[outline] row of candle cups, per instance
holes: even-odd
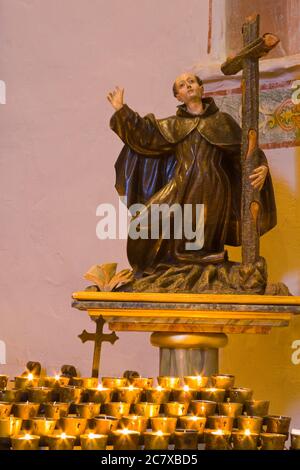
[[[171,417],[185,415],[187,411],[186,402],[191,404],[190,410],[198,417],[205,416],[212,420],[216,418],[221,422],[225,422],[222,415],[235,418],[241,414],[243,409],[249,414],[264,416],[268,413],[269,402],[261,400],[251,400],[253,390],[240,387],[233,388],[234,377],[222,374],[211,378],[212,385],[225,388],[205,387],[208,382],[208,377],[184,377],[184,383],[189,386],[181,389],[175,388],[180,386],[179,377],[158,377],[159,387],[152,388],[153,379],[137,377],[130,387],[126,378],[102,378],[102,386],[96,386],[99,379],[91,378],[74,378],[69,382],[73,385],[68,386],[69,379],[65,377],[50,377],[38,378],[24,377],[16,378],[16,390],[6,390],[2,398],[9,398],[13,403],[19,394],[24,399],[30,398],[33,403],[14,403],[10,411],[4,411],[4,417],[13,410],[14,414],[18,414],[19,404],[21,417],[26,409],[23,405],[28,405],[34,417],[36,414],[35,401],[42,404],[40,410],[45,412],[46,416],[51,414],[51,409],[59,405],[58,413],[60,417],[69,412],[62,409],[67,406],[75,407],[77,401],[76,410],[79,416],[89,418],[101,412],[98,405],[106,405],[101,410],[119,417],[129,413],[133,409],[138,413],[150,416],[157,416],[163,408],[166,415]],[[222,431],[225,435],[230,432],[223,423],[218,429],[205,429],[207,435]],[[52,392],[58,398],[65,399],[66,403],[53,404],[47,402],[53,398]],[[208,416],[216,411],[216,407],[212,413],[210,406],[218,406],[220,416]],[[280,423],[289,417],[272,417]],[[3,408],[12,403],[1,403],[0,408],[0,417]],[[262,434],[276,433],[276,429],[270,430],[267,424],[267,432]],[[299,438],[292,434],[292,440],[296,446]],[[143,392],[147,402],[139,403]],[[87,399],[95,403],[81,403],[81,399]],[[5,388],[3,382],[0,375],[0,388]],[[230,403],[221,403],[226,396]],[[116,397],[121,402],[109,402]],[[176,401],[165,403],[171,398]],[[211,404],[212,397],[217,403]],[[138,410],[135,405],[142,405]],[[32,385],[43,385],[37,388]],[[198,397],[203,400],[192,400]],[[160,403],[163,407],[157,408]],[[188,387],[195,387],[193,390]],[[233,434],[240,431],[233,431]]]
[[[227,389],[234,387],[235,377],[230,374],[215,374],[210,377],[200,376],[184,376],[181,380],[181,377],[163,376],[156,377],[158,385],[167,388],[178,388],[182,385],[187,385],[193,388],[197,389],[206,387],[210,383],[212,387]],[[98,378],[88,377],[74,377],[70,378],[60,375],[43,377],[35,376],[31,373],[15,377],[15,388],[24,388],[30,386],[39,386],[54,387],[57,385],[75,385],[87,388],[92,388],[98,386]],[[130,380],[124,377],[102,377],[102,382],[103,386],[110,388],[124,387],[130,385],[145,389],[153,387],[153,383],[154,379],[150,377],[132,377]],[[8,380],[8,376],[4,375],[0,375],[0,390],[6,388]]]
[[[220,415],[204,416],[186,415],[181,417],[165,416],[160,416],[150,417],[151,423],[155,430],[160,430],[164,432],[174,433],[178,422],[181,428],[191,429],[195,429],[200,432],[205,428],[218,429],[231,432],[235,425],[241,430],[248,430],[254,433],[260,433],[265,430],[268,433],[280,433],[288,436],[290,421],[290,417],[278,416],[268,416],[263,418],[256,416],[240,416],[236,418]],[[108,429],[105,424],[105,432],[109,432],[113,426],[115,430],[119,421],[121,427],[128,427],[132,430],[141,432],[145,432],[150,421],[148,414],[140,415],[133,415],[135,414],[118,417],[111,415],[108,421],[107,415],[98,415],[91,419],[81,417],[74,415],[68,415],[60,417],[58,419],[41,416],[23,419],[23,428],[36,432],[49,433],[50,430],[54,431],[56,425],[67,432],[71,431],[79,434],[85,430],[86,426],[92,424],[93,429],[97,425],[97,430],[103,432],[103,417],[111,425]],[[22,422],[22,418],[10,416],[5,418],[0,418],[0,437],[6,437],[16,432],[13,426],[17,425]],[[267,429],[262,429],[264,425]]]
[[[89,419],[98,415],[102,412],[109,415],[112,415],[118,418],[134,413],[143,416],[151,417],[158,416],[162,411],[164,415],[177,417],[189,414],[197,416],[213,416],[218,409],[219,415],[234,419],[242,415],[243,405],[238,403],[220,403],[204,400],[194,400],[189,403],[173,402],[164,403],[164,404],[145,402],[140,402],[133,405],[125,402],[111,402],[103,404],[99,403],[91,402],[75,404],[71,402],[52,402],[44,403],[22,402],[16,403],[0,402],[0,419],[10,416],[12,414],[23,419],[35,418],[39,414],[43,414],[47,417],[57,419],[70,413],[75,413],[80,417]],[[259,416],[263,417],[267,415],[261,412],[260,403],[250,403],[246,407],[249,416]]]
[[[122,429],[115,429],[119,421],[112,417],[99,417],[93,430],[87,429],[83,418],[63,418],[61,425],[63,429],[54,431],[55,421],[38,419],[31,424],[32,433],[27,432],[17,435],[10,436],[12,448],[31,449],[33,445],[36,449],[39,445],[47,446],[51,449],[71,449],[79,439],[82,448],[87,449],[89,445],[91,449],[105,449],[108,442],[116,449],[122,450],[137,449],[143,443],[145,449],[167,449],[170,444],[174,444],[176,449],[197,449],[199,443],[204,441],[207,449],[229,449],[232,443],[234,449],[256,450],[259,444],[264,449],[276,450],[282,449],[287,438],[286,434],[272,433],[253,433],[248,429],[231,431],[219,429],[204,429],[204,417],[192,417],[193,425],[180,417],[179,426],[186,426],[181,428],[176,427],[176,418],[151,418],[152,431],[147,431],[147,421],[145,417],[124,418],[121,422]],[[10,418],[15,424],[15,431],[20,431],[20,418]]]
[[[228,396],[226,401],[244,404],[249,407],[252,404],[257,404],[261,408],[260,412],[265,415],[268,413],[269,401],[265,400],[251,400],[251,396],[248,393],[248,389],[229,389],[226,393],[225,389],[209,388],[202,388],[199,390],[192,389],[187,386],[186,387],[172,390],[159,386],[155,388],[150,388],[146,390],[133,386],[121,387],[113,389],[99,385],[98,387],[85,389],[81,387],[65,385],[54,389],[47,387],[30,387],[23,389],[17,389],[5,390],[1,392],[1,400],[5,402],[15,402],[28,401],[36,403],[42,403],[52,401],[56,401],[78,403],[87,401],[105,404],[112,401],[119,401],[134,404],[144,401],[152,403],[161,404],[171,401],[187,403],[198,399],[219,402],[224,402],[225,398],[225,392]],[[250,408],[247,412],[252,414],[257,411]]]

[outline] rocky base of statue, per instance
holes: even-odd
[[[287,286],[283,283],[267,284],[267,267],[265,259],[261,257],[255,264],[244,265],[236,262],[226,261],[219,264],[199,265],[169,266],[159,265],[154,273],[134,280],[128,284],[116,290],[134,292],[190,293],[225,294],[250,294],[273,295],[291,295]]]

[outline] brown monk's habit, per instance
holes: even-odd
[[[126,196],[128,207],[137,203],[145,204],[147,209],[153,204],[177,204],[204,204],[204,247],[199,250],[186,251],[186,240],[183,233],[182,239],[165,239],[161,236],[157,239],[132,239],[128,236],[127,253],[129,262],[136,272],[151,273],[159,265],[197,264],[218,263],[224,259],[224,244],[236,246],[241,245],[241,128],[230,115],[220,112],[212,98],[203,98],[204,112],[200,115],[190,115],[184,105],[179,106],[176,116],[158,120],[151,114],[142,118],[125,105],[111,117],[110,125],[125,144],[116,163],[116,188],[120,196]],[[261,236],[276,225],[276,209],[273,188],[270,173],[268,173],[264,186],[260,193],[262,208],[262,215],[260,223]],[[260,150],[260,164],[268,165],[264,153]],[[149,217],[145,213],[138,216],[144,223]],[[196,228],[196,220],[193,220],[193,228]]]

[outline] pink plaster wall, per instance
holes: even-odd
[[[117,84],[125,87],[125,100],[142,114],[152,111],[162,116],[172,114],[176,105],[171,90],[173,78],[204,55],[207,47],[208,1],[110,0],[0,0],[0,77],[7,85],[7,105],[0,105],[1,185],[1,237],[0,308],[1,316],[0,337],[7,345],[7,365],[0,368],[5,373],[14,374],[21,371],[28,360],[40,360],[50,372],[64,363],[76,364],[83,374],[90,374],[92,348],[89,344],[82,345],[77,336],[84,328],[94,330],[86,314],[71,308],[71,293],[88,285],[81,277],[92,264],[116,261],[123,267],[127,266],[124,241],[101,241],[96,238],[96,207],[103,202],[118,203],[114,185],[114,163],[122,145],[107,125],[113,110],[106,99],[107,92]],[[113,348],[108,343],[103,349],[102,374],[120,374],[127,368],[134,368],[146,374],[156,373],[159,353],[149,345],[148,334],[123,333]]]

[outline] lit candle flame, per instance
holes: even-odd
[[[158,386],[157,387],[157,391],[162,391],[162,387],[160,385]]]
[[[25,440],[29,440],[32,439],[31,435],[29,434],[25,434],[24,438]]]
[[[133,384],[132,386],[131,384],[128,388],[129,390],[133,390],[134,388]]]
[[[190,391],[189,390],[189,386],[188,385],[184,385],[183,390],[186,392]]]
[[[67,437],[66,433],[62,432],[64,433],[61,433],[60,437],[62,438],[60,439],[65,439]]]
[[[162,436],[163,434],[164,433],[160,430],[158,430],[156,434],[158,435],[156,436]]]
[[[29,380],[33,380],[34,377],[32,373],[28,373],[27,379]]]
[[[102,384],[99,383],[97,387],[98,390],[103,390],[103,388]]]
[[[55,380],[58,381],[60,379],[60,375],[56,374],[55,376]]]
[[[247,436],[251,435],[251,433],[250,429],[246,429],[244,432],[245,435]]]
[[[130,431],[126,428],[125,428],[121,430],[122,434],[127,435],[128,435]]]
[[[212,432],[212,434],[217,435],[223,435],[224,434],[222,430],[220,429],[217,430]]]
[[[88,436],[89,439],[94,439],[96,435],[93,433],[89,433]]]
[[[192,419],[193,421],[197,421],[197,416],[193,416]]]

